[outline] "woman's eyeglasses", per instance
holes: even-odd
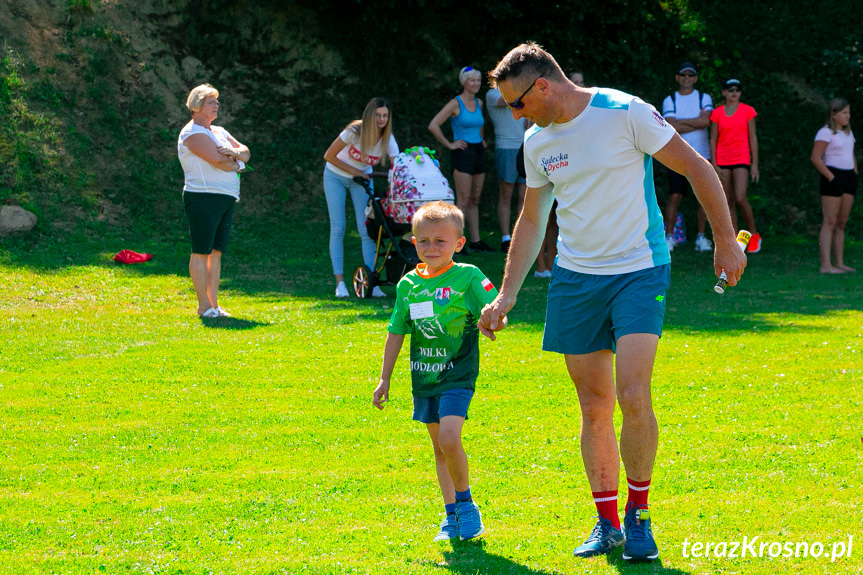
[[[518,110],[523,109],[525,105],[522,100],[530,91],[534,87],[536,82],[540,78],[536,78],[531,84],[516,100],[511,103],[506,104],[509,109],[514,110]]]

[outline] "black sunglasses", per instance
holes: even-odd
[[[684,74],[679,74],[680,76],[685,77],[695,77],[698,75],[694,73],[682,73]]]
[[[539,78],[538,76],[531,84],[516,100],[511,103],[506,104],[509,109],[514,110],[518,110],[522,109],[525,105],[522,100],[530,91],[534,87],[536,82]]]
[[[739,92],[742,90],[738,87],[734,86],[724,89],[728,92]]]

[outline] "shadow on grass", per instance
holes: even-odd
[[[690,572],[674,568],[663,567],[661,558],[651,561],[627,561],[622,558],[622,548],[618,548],[605,556],[607,563],[616,569],[622,574],[627,575],[653,574],[664,575],[691,575]]]
[[[203,326],[210,329],[239,330],[247,330],[270,325],[269,323],[259,322],[251,320],[247,320],[235,317],[227,317],[207,318],[201,317],[200,320]]]
[[[456,574],[473,575],[563,575],[558,571],[552,571],[532,569],[503,556],[488,553],[485,549],[486,544],[483,539],[465,542],[457,541],[452,541],[453,551],[443,551],[446,564],[436,563],[432,565],[441,569],[446,569]]]
[[[741,284],[721,296],[712,292],[715,279],[710,254],[697,253],[684,247],[675,250],[665,318],[665,328],[696,332],[766,332],[785,329],[819,329],[777,321],[776,314],[821,316],[841,311],[863,310],[863,272],[828,277],[819,273],[812,251],[814,245],[811,239],[774,238],[760,253],[751,256]],[[359,301],[351,297],[350,304],[338,309],[332,295],[334,285],[328,253],[325,218],[292,221],[289,231],[276,216],[238,218],[224,262],[221,290],[257,296],[308,298],[322,302],[321,310],[345,314],[345,323],[389,316],[380,301]],[[189,245],[182,225],[177,224],[160,236],[106,234],[96,237],[57,238],[42,236],[5,240],[0,248],[0,265],[27,268],[41,274],[55,274],[77,266],[116,267],[129,277],[170,276],[187,277]],[[519,295],[519,302],[510,315],[510,323],[543,326],[548,280],[537,280],[529,274]],[[502,253],[462,256],[459,260],[476,265],[499,287],[505,261]],[[155,254],[152,261],[128,267],[112,262],[111,257],[122,247]],[[350,276],[360,254],[358,237],[351,236],[345,241],[346,271]],[[863,243],[846,243],[846,256],[851,264],[863,260]],[[392,305],[393,287],[384,288],[389,296],[383,303]]]

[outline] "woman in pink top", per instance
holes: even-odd
[[[710,134],[711,160],[725,190],[733,225],[737,229],[737,208],[739,208],[746,227],[752,234],[747,251],[753,254],[761,250],[761,238],[757,231],[751,207],[746,198],[749,177],[754,183],[759,180],[757,136],[755,118],[757,114],[754,108],[740,102],[741,94],[741,82],[733,77],[723,83],[722,92],[725,101],[724,105],[714,109],[710,116],[711,126]]]
[[[850,128],[850,107],[846,99],[834,98],[830,103],[827,124],[817,132],[810,159],[820,174],[820,190],[823,212],[823,221],[819,236],[820,256],[820,272],[836,274],[856,271],[843,263],[844,249],[845,226],[854,201],[859,179],[854,147],[855,140]],[[835,265],[831,263],[831,247],[835,260]]]

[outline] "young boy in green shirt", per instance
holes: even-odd
[[[425,204],[414,214],[412,222],[413,240],[422,263],[402,278],[397,286],[396,304],[389,324],[380,379],[372,403],[381,410],[389,399],[390,378],[405,336],[410,333],[410,361],[414,408],[413,419],[426,424],[434,449],[437,476],[445,506],[446,515],[434,540],[439,541],[457,538],[465,540],[480,536],[485,530],[478,507],[473,501],[470,490],[467,458],[461,442],[462,429],[479,372],[478,319],[484,306],[496,298],[497,290],[479,269],[472,265],[455,263],[452,256],[465,245],[463,212],[452,204],[438,201]]]

